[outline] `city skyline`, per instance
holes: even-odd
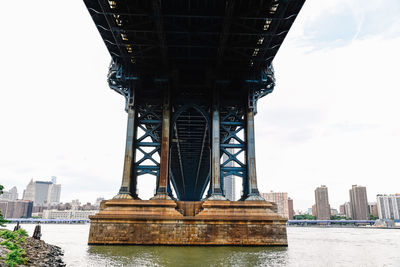
[[[310,202],[303,209],[296,206],[296,198],[288,197],[292,202],[294,207],[294,213],[307,213],[315,203],[315,187],[311,192]],[[61,193],[60,203],[70,203],[76,200],[78,200],[83,203],[95,203],[97,199],[101,198],[108,199],[102,195],[96,195],[93,199],[87,198],[82,198],[76,197],[71,198],[65,197]],[[367,195],[368,203],[376,203],[379,196],[383,196],[390,195],[397,196],[400,194],[397,192],[381,192],[373,196],[369,196],[367,191]],[[350,203],[350,198],[348,194],[347,198],[338,201],[338,205],[332,205],[330,199],[329,201],[330,209],[335,209],[339,211],[341,206],[347,204],[345,203]],[[23,192],[26,185],[20,190],[15,184],[10,188],[5,187],[4,191],[6,192],[12,189],[17,189],[18,193],[18,199],[21,200],[23,199],[23,194],[19,192]],[[41,182],[49,180],[56,178],[55,176],[50,176],[49,178],[35,179],[32,178],[28,181],[32,181],[32,180]],[[272,190],[268,191],[260,191],[264,195],[274,193],[283,194]],[[350,185],[343,190],[349,192],[355,185]],[[289,196],[291,192],[282,191]],[[321,186],[323,187],[330,188],[326,184]],[[152,195],[154,192],[147,192],[148,195]],[[360,187],[368,188],[368,186],[362,186]],[[332,193],[329,193],[329,199],[330,197]],[[56,184],[61,185],[61,182]],[[316,189],[320,188],[318,185]],[[332,190],[329,188],[329,192]],[[57,179],[58,182],[58,176]]]
[[[314,187],[322,183],[329,187],[331,205],[336,208],[348,200],[348,189],[353,183],[368,186],[368,199],[374,199],[378,193],[394,193],[400,191],[400,173],[398,162],[400,147],[399,96],[396,65],[399,61],[400,25],[396,21],[400,3],[394,0],[384,2],[332,0],[325,1],[309,0],[304,6],[274,61],[277,84],[273,93],[260,101],[256,118],[257,166],[259,190],[263,192],[276,191],[287,191],[294,200],[294,209],[306,210],[312,204]],[[89,202],[99,196],[111,199],[118,191],[122,174],[126,117],[123,107],[123,98],[110,90],[106,82],[107,68],[110,58],[82,2],[71,1],[65,2],[43,1],[48,9],[66,11],[50,13],[37,8],[35,2],[26,2],[24,9],[18,9],[29,24],[16,21],[13,27],[5,27],[4,32],[13,42],[1,43],[0,55],[3,59],[0,71],[4,76],[0,98],[0,109],[2,128],[0,135],[0,182],[8,189],[15,185],[21,190],[31,178],[57,176],[63,185],[62,201],[78,198]],[[155,179],[142,180],[138,181],[140,190],[149,197],[154,193]],[[6,13],[0,19],[3,26],[15,20],[12,14]],[[28,51],[22,65],[13,58],[21,51]],[[6,8],[14,11],[19,3],[8,1]],[[27,48],[26,39],[31,41]],[[46,70],[46,80],[42,78]]]

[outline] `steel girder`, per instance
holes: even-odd
[[[160,134],[162,122],[161,115],[161,110],[156,106],[142,106],[138,105],[137,110],[138,117],[137,118],[137,128],[142,130],[142,134],[136,138],[136,149],[141,153],[142,157],[136,159],[135,165],[135,169],[138,176],[146,174],[150,174],[159,177],[160,165],[159,161],[154,158],[155,155],[160,153],[160,149],[161,145],[160,140]]]
[[[220,140],[221,158],[223,158],[224,153],[227,157],[226,160],[221,163],[221,183],[223,188],[224,177],[232,175],[242,178],[243,191],[243,195],[248,195],[248,186],[246,166],[246,143],[245,136],[246,126],[244,112],[244,108],[239,106],[228,106],[221,109],[221,123],[220,127],[221,131],[221,142]]]
[[[125,97],[128,114],[132,117],[135,110],[135,133],[139,134],[134,143],[137,158],[132,166],[135,176],[148,174],[156,176],[158,187],[160,174],[160,163],[158,157],[161,153],[163,98],[165,86],[169,88],[171,95],[171,121],[169,127],[169,154],[162,154],[169,159],[168,174],[179,200],[199,200],[213,177],[210,166],[212,147],[212,121],[219,121],[218,133],[220,137],[215,155],[226,155],[227,159],[218,164],[218,187],[223,185],[223,177],[233,175],[243,178],[243,198],[250,196],[258,200],[255,169],[254,115],[257,111],[257,100],[272,92],[276,83],[272,62],[301,8],[306,0],[206,0],[198,1],[176,0],[83,0],[112,58],[109,70],[108,81],[109,87]],[[216,115],[211,97],[216,89],[221,89],[221,102]]]

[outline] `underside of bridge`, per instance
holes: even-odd
[[[272,62],[305,0],[111,0],[83,0],[112,58],[109,69],[108,82],[111,88],[125,97],[128,116],[126,148],[122,186],[114,201],[137,199],[137,179],[143,175],[153,175],[157,177],[155,200],[173,201],[172,186],[178,201],[201,201],[205,194],[208,201],[224,201],[223,180],[225,176],[233,175],[242,178],[243,184],[241,200],[263,201],[258,191],[255,162],[254,117],[257,111],[257,101],[274,90],[275,82]]]

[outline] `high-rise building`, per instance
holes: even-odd
[[[339,213],[337,209],[331,208],[330,211],[331,215],[338,215]]]
[[[35,181],[31,180],[24,191],[23,198],[25,200],[33,201],[34,206],[42,206],[55,205],[60,202],[61,186],[60,184],[55,184],[50,181]],[[55,177],[52,177],[52,179],[55,183]]]
[[[102,197],[100,197],[96,199],[94,206],[99,207],[100,207],[100,203],[105,199]]]
[[[6,200],[10,201],[17,200],[18,198],[18,194],[17,189],[15,186],[13,187],[9,190],[8,191],[4,190],[3,192],[4,193],[0,195],[0,200]]]
[[[7,218],[27,218],[31,217],[32,213],[33,202],[31,201],[19,200],[5,201],[1,201],[0,199],[0,210],[6,219]]]
[[[350,198],[350,203],[351,209],[352,219],[357,220],[367,220],[369,219],[368,206],[368,202],[367,198],[366,187],[363,186],[353,185],[351,189],[349,190]]]
[[[235,176],[233,175],[227,175],[229,176],[225,176],[223,180],[223,188],[225,196],[228,200],[233,201],[235,200]],[[227,159],[228,161],[228,156],[224,153],[222,157],[222,161],[225,162]],[[231,161],[226,164],[227,167],[232,167],[234,166],[234,162],[232,161]],[[233,149],[228,149],[228,152],[233,153]]]
[[[345,212],[344,214],[348,219],[353,218],[351,207],[350,202],[345,202],[344,204]]]
[[[288,201],[288,219],[292,220],[294,218],[294,214],[293,199],[292,200],[289,196]]]
[[[343,204],[344,205],[340,205],[339,211],[340,215],[345,215],[346,214],[345,209],[345,205]]]
[[[47,201],[49,204],[50,205],[56,205],[60,203],[61,189],[61,184],[55,184],[53,183],[49,185],[49,187]]]
[[[271,191],[270,193],[263,193],[261,194],[263,198],[267,201],[276,203],[277,205],[277,213],[284,218],[289,218],[289,208],[288,197],[288,193],[284,192],[275,192]]]
[[[368,213],[373,216],[376,217],[380,216],[379,215],[378,212],[377,203],[373,202],[369,202],[368,205]]]
[[[394,195],[377,195],[377,207],[379,218],[380,219],[388,219],[399,220],[400,218],[400,194],[396,194]]]
[[[316,188],[315,191],[315,198],[316,212],[316,216],[317,220],[329,220],[331,215],[331,211],[329,202],[328,193],[328,189],[325,185],[321,185],[321,186]]]

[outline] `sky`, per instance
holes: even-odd
[[[259,191],[285,191],[294,199],[294,209],[306,211],[314,202],[314,190],[318,185],[328,186],[330,205],[335,208],[349,200],[349,190],[353,184],[366,185],[369,202],[376,201],[376,194],[400,192],[400,87],[399,83],[400,41],[400,2],[396,0],[307,0],[274,61],[277,84],[273,93],[259,101],[256,119],[256,142],[257,170]],[[18,10],[18,12],[3,12],[0,21],[3,37],[0,46],[0,183],[8,189],[16,185],[20,195],[30,180],[50,180],[50,176],[56,176],[62,185],[61,202],[79,199],[83,202],[94,202],[97,197],[112,198],[117,192],[121,183],[126,129],[126,116],[123,97],[108,88],[106,78],[110,57],[82,1],[25,0],[2,2],[2,10]],[[155,179],[139,180],[139,194],[146,198],[153,194]]]

